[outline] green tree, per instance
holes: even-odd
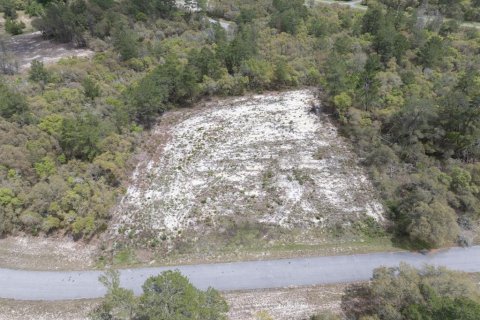
[[[0,116],[9,119],[23,123],[26,122],[25,115],[28,111],[28,106],[25,98],[21,95],[13,91],[4,83],[0,79]]]
[[[136,33],[127,26],[120,23],[114,30],[112,37],[113,45],[116,51],[119,53],[121,60],[125,61],[139,56],[138,47],[138,37]]]
[[[90,99],[93,100],[101,95],[101,90],[99,85],[90,77],[86,77],[82,82],[82,88],[83,86],[85,96]]]
[[[425,44],[420,50],[418,54],[418,58],[420,63],[425,67],[429,68],[437,66],[442,60],[445,52],[445,44],[444,39],[437,35],[432,35]]]
[[[100,126],[98,118],[88,114],[88,115],[73,119],[64,119],[63,122],[59,141],[64,153],[69,159],[76,158],[83,160],[91,161],[99,152],[98,144],[100,140]]]
[[[420,202],[413,209],[409,216],[411,217],[411,221],[406,230],[408,233],[411,241],[415,244],[421,247],[432,248],[440,247],[454,243],[459,234],[459,228],[456,219],[455,211],[447,205],[435,202],[429,204]]]
[[[296,34],[298,30],[299,25],[305,22],[308,15],[308,11],[303,0],[273,0],[273,7],[277,10],[271,17],[270,25],[276,28],[282,32],[286,32],[292,34]]]
[[[35,82],[40,82],[44,84],[48,83],[50,78],[50,74],[48,72],[45,68],[43,62],[37,60],[33,60],[29,71],[29,79]]]
[[[34,26],[48,37],[52,37],[61,42],[71,42],[78,46],[82,47],[86,45],[84,34],[88,27],[87,9],[86,2],[82,0],[67,1],[69,2],[59,1],[52,1],[47,4],[43,13],[40,19],[35,21]]]
[[[406,264],[402,264],[398,267],[392,268],[378,268],[374,270],[371,281],[367,284],[348,286],[342,299],[342,308],[348,319],[360,319],[370,316],[380,320],[414,320],[479,319],[477,311],[480,305],[478,301],[479,292],[468,276],[462,273],[450,271],[443,268],[436,268],[428,266],[418,270]]]
[[[187,104],[195,98],[198,93],[197,75],[194,69],[174,58],[170,56],[164,64],[159,66],[133,86],[129,90],[126,98],[130,107],[130,114],[133,119],[141,124],[148,126],[152,125],[156,117],[168,109],[173,104]]]
[[[123,320],[134,320],[139,306],[138,298],[135,297],[133,291],[120,287],[120,273],[115,270],[109,270],[104,275],[100,276],[99,281],[107,288],[107,292],[101,305],[96,308],[90,315],[91,320],[104,320],[108,319]]]
[[[107,319],[156,320],[192,320],[196,319],[209,320],[227,320],[228,306],[218,291],[211,288],[205,291],[198,290],[178,271],[166,271],[157,276],[147,279],[143,286],[143,293],[139,298],[135,298],[132,291],[120,288],[119,272],[111,271],[99,279],[107,287],[107,294],[102,304],[93,311],[89,317],[93,320]]]
[[[9,19],[14,20],[18,17],[15,6],[15,1],[13,0],[1,0],[0,3],[0,9],[3,11],[5,19]]]

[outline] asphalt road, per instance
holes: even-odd
[[[190,278],[193,284],[198,287],[204,289],[210,286],[224,291],[324,284],[341,283],[365,280],[369,279],[374,268],[382,266],[396,266],[402,261],[418,267],[427,264],[447,267],[451,269],[468,272],[480,272],[480,246],[468,248],[454,248],[427,255],[405,252],[368,254],[344,256],[318,257],[264,261],[256,261],[171,267],[128,269],[121,270],[121,282],[124,287],[133,289],[137,293],[141,293],[141,286],[148,277],[158,274],[168,269],[177,269]],[[105,293],[105,289],[98,281],[101,271],[59,272],[46,272],[0,269],[0,298],[23,300],[64,300],[102,297]]]

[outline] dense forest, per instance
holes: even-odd
[[[67,235],[87,240],[106,229],[113,206],[124,190],[126,179],[132,169],[131,159],[136,147],[161,114],[169,109],[188,106],[202,98],[302,87],[314,87],[320,90],[324,112],[333,114],[344,135],[350,138],[382,196],[391,222],[388,228],[401,245],[419,248],[433,248],[458,243],[469,246],[476,237],[480,213],[480,87],[479,30],[464,24],[460,20],[479,20],[480,2],[455,0],[421,1],[368,1],[367,11],[298,0],[199,1],[198,7],[190,1],[178,9],[174,0],[143,0],[123,1],[103,0],[29,1],[1,0],[7,31],[16,35],[23,30],[16,13],[20,9],[35,18],[32,23],[46,38],[90,48],[96,52],[91,61],[71,58],[49,67],[35,61],[27,74],[13,74],[4,57],[0,57],[5,73],[0,83],[0,234]],[[226,30],[215,19],[227,21],[230,27]]]

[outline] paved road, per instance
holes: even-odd
[[[380,266],[395,266],[402,262],[406,262],[415,266],[419,267],[425,264],[448,267],[455,270],[470,272],[480,272],[480,246],[468,248],[455,248],[428,255],[407,252],[364,254],[360,255],[304,258],[279,260],[181,266],[170,268],[146,268],[121,270],[121,281],[123,286],[133,289],[136,293],[140,293],[141,285],[149,276],[156,275],[168,269],[177,269],[190,278],[195,286],[204,289],[210,286],[220,290],[237,290],[338,283],[366,280],[370,278],[373,269]],[[106,291],[98,281],[101,271],[65,272],[46,272],[0,269],[0,297],[5,298],[23,300],[63,300],[102,297]]]

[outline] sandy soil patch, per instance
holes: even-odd
[[[286,230],[296,228],[306,229],[323,228],[339,223],[347,225],[356,220],[371,217],[378,221],[382,220],[383,207],[377,200],[374,189],[361,168],[349,146],[338,134],[334,125],[324,116],[319,117],[310,111],[315,97],[309,89],[282,93],[276,93],[226,100],[211,104],[201,111],[188,113],[176,123],[168,127],[168,115],[154,131],[152,139],[155,149],[153,153],[141,161],[132,176],[132,181],[115,215],[113,231],[133,237],[138,234],[148,233],[160,238],[174,238],[185,230],[201,231],[221,229],[225,218],[237,221],[246,221],[278,227]]]
[[[227,300],[230,306],[229,317],[232,320],[257,320],[261,314],[268,315],[273,319],[278,320],[297,320],[306,319],[315,314],[328,311],[334,313],[341,313],[341,298],[345,285],[337,285],[333,286],[320,286],[266,290],[225,293],[224,296]]]
[[[19,71],[23,71],[29,68],[32,61],[35,60],[41,61],[47,64],[57,63],[60,59],[70,57],[89,57],[93,56],[94,52],[88,49],[81,49],[75,48],[70,44],[66,44],[58,43],[53,41],[45,40],[42,36],[41,32],[33,32],[35,33],[24,34],[5,38],[7,54],[11,56],[18,67]]]
[[[94,267],[94,258],[96,251],[95,245],[89,245],[79,242],[74,242],[64,238],[60,240],[28,237],[9,237],[4,239],[0,239],[0,267],[5,268],[25,269],[34,270],[63,270],[61,269],[76,270],[90,268]]]
[[[0,300],[0,320],[88,320],[88,313],[94,308],[98,301],[90,300],[85,300],[57,302],[29,302],[6,300]]]

